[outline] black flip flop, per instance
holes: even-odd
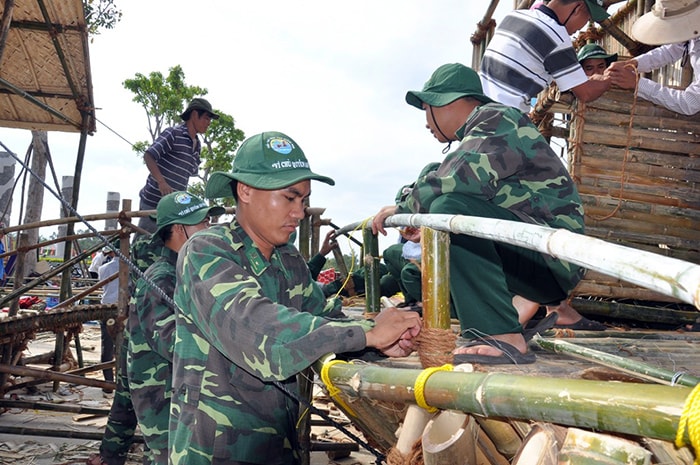
[[[559,316],[557,312],[551,312],[545,317],[540,320],[533,326],[529,328],[526,327],[523,331],[523,336],[526,342],[527,342],[533,338],[535,334],[542,333],[547,330],[557,327],[556,322]]]
[[[530,352],[523,354],[517,348],[510,344],[487,336],[474,339],[462,347],[470,347],[482,345],[488,345],[499,349],[503,352],[500,356],[495,356],[479,354],[454,354],[453,364],[470,363],[476,363],[486,365],[511,364],[519,365],[522,364],[531,364],[536,361],[536,357],[534,353]]]

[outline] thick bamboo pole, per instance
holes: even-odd
[[[504,242],[542,252],[563,260],[616,277],[692,304],[700,310],[700,266],[695,264],[615,244],[562,229],[555,229],[526,223],[458,215],[416,214],[412,215],[402,214],[387,218],[385,222],[386,226],[428,226],[438,230],[469,235]]]
[[[691,392],[691,388],[631,383],[616,383],[571,379],[550,378],[494,373],[472,373],[440,371],[431,375],[425,385],[425,400],[430,405],[442,409],[452,409],[484,416],[548,422],[583,428],[641,436],[670,441],[674,440],[686,399]],[[348,364],[336,364],[329,368],[329,380],[347,396],[394,402],[415,403],[414,385],[422,370]]]
[[[449,249],[450,241],[449,234],[428,228],[422,226],[421,233],[422,252],[421,257],[421,280],[423,307],[423,322],[426,328],[450,329],[450,299],[449,276]]]
[[[552,352],[566,355],[595,363],[631,374],[636,377],[657,383],[693,387],[700,383],[700,379],[684,372],[674,372],[656,367],[637,361],[574,344],[561,339],[545,339],[536,334],[532,339],[539,347]]]

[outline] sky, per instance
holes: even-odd
[[[406,90],[420,90],[435,68],[450,61],[471,65],[472,47],[470,39],[489,2],[473,0],[357,0],[352,2],[259,0],[251,1],[116,0],[124,16],[115,28],[94,36],[89,51],[98,123],[96,133],[88,138],[77,209],[82,215],[105,212],[108,192],[119,192],[121,199],[131,199],[133,208],[138,208],[138,193],[148,174],[144,164],[128,143],[149,139],[146,114],[122,84],[124,80],[158,71],[166,75],[172,66],[182,66],[187,84],[204,87],[214,108],[234,116],[236,126],[250,136],[268,130],[280,131],[293,138],[304,151],[313,171],[335,178],[335,187],[312,181],[311,207],[327,208],[323,216],[341,227],[373,216],[383,206],[392,204],[398,188],[413,181],[426,163],[443,160],[442,146],[425,127],[425,113],[405,103]],[[73,176],[80,135],[50,131],[48,141],[58,177]],[[0,141],[23,159],[31,138],[30,131],[0,128]],[[59,202],[46,192],[42,220],[59,217]],[[513,8],[512,1],[501,0],[494,16],[497,21]],[[380,251],[398,239],[397,232],[380,240]],[[15,198],[11,223],[18,223],[19,198]],[[52,230],[43,228],[39,234],[49,236]],[[341,241],[341,248],[347,253],[350,245]],[[104,222],[92,224],[100,231]]]

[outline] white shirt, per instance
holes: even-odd
[[[106,258],[102,251],[98,251],[95,255],[88,269],[89,272],[97,272],[99,268],[104,262]]]
[[[670,88],[649,79],[643,78],[639,80],[638,95],[646,100],[681,114],[688,115],[693,115],[700,112],[700,38],[695,38],[689,42],[688,55],[693,72],[694,78],[693,82],[684,90]],[[686,42],[682,43],[663,45],[635,58],[638,64],[637,68],[639,73],[645,73],[677,61],[682,58]]]
[[[117,278],[106,284],[103,289],[103,294],[101,300],[101,304],[107,304],[116,303],[118,299],[119,282],[119,278]],[[119,258],[115,257],[114,259],[107,263],[100,266],[98,270],[98,278],[100,281],[111,276],[119,271]]]
[[[483,56],[480,72],[480,76],[484,94],[497,102],[529,112],[531,104],[531,99],[552,82],[556,82],[560,90],[565,91],[587,82],[588,78],[577,60],[570,36],[563,25],[551,16],[552,12],[543,6],[543,10],[515,10],[506,15],[497,28]]]

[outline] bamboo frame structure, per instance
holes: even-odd
[[[607,242],[603,240],[568,231],[519,222],[457,215],[415,214],[402,214],[389,217],[385,222],[385,226],[427,226],[438,230],[461,234],[465,234],[512,244],[545,253],[557,258],[631,282],[670,296],[691,304],[700,310],[700,266],[680,260]]]

